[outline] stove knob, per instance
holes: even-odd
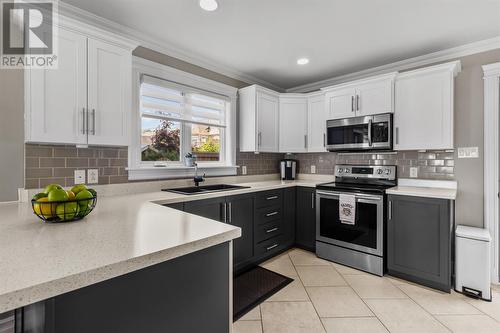
[[[381,175],[383,172],[383,170],[382,169],[378,169],[377,172],[377,174]]]
[[[343,169],[342,168],[338,168],[338,172],[340,175],[343,171]]]
[[[386,175],[388,175],[392,172],[391,171],[390,169],[386,169],[385,172]]]
[[[346,168],[345,171],[346,174],[350,173],[350,170]]]

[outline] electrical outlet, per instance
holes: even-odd
[[[88,184],[98,184],[98,169],[88,169]]]
[[[86,182],[86,174],[85,170],[75,170],[74,173],[74,184],[85,184]]]
[[[416,167],[411,167],[410,170],[410,178],[417,178],[418,176],[418,168]]]
[[[246,166],[242,166],[242,175],[247,175],[247,167]]]
[[[311,174],[316,174],[316,166],[315,165],[311,165]]]
[[[458,150],[458,158],[462,159],[465,158],[478,158],[479,156],[479,148],[477,147],[459,147]]]

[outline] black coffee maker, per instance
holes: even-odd
[[[295,180],[296,178],[297,166],[297,161],[292,159],[285,159],[280,162],[280,168],[281,180]]]

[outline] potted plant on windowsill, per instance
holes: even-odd
[[[191,153],[187,153],[185,156],[185,165],[188,167],[193,167],[195,166],[196,156]]]

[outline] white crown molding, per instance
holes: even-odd
[[[235,79],[251,84],[258,84],[278,91],[283,92],[283,88],[266,81],[247,74],[225,65],[211,61],[207,61],[203,56],[194,54],[172,44],[162,41],[155,40],[148,35],[136,30],[99,16],[74,6],[61,1],[59,4],[59,14],[66,16],[104,30],[110,31],[121,36],[138,41],[139,45],[181,60],[189,63],[229,77]]]
[[[324,87],[331,86],[376,75],[384,74],[395,71],[402,71],[439,62],[446,61],[470,55],[488,51],[496,49],[500,49],[500,36],[493,38],[471,43],[464,45],[419,56],[396,62],[364,70],[319,81],[287,89],[286,92],[309,92],[320,89]]]
[[[500,62],[496,63],[495,63],[482,66],[484,75],[485,79],[486,78],[493,76],[500,76]]]

